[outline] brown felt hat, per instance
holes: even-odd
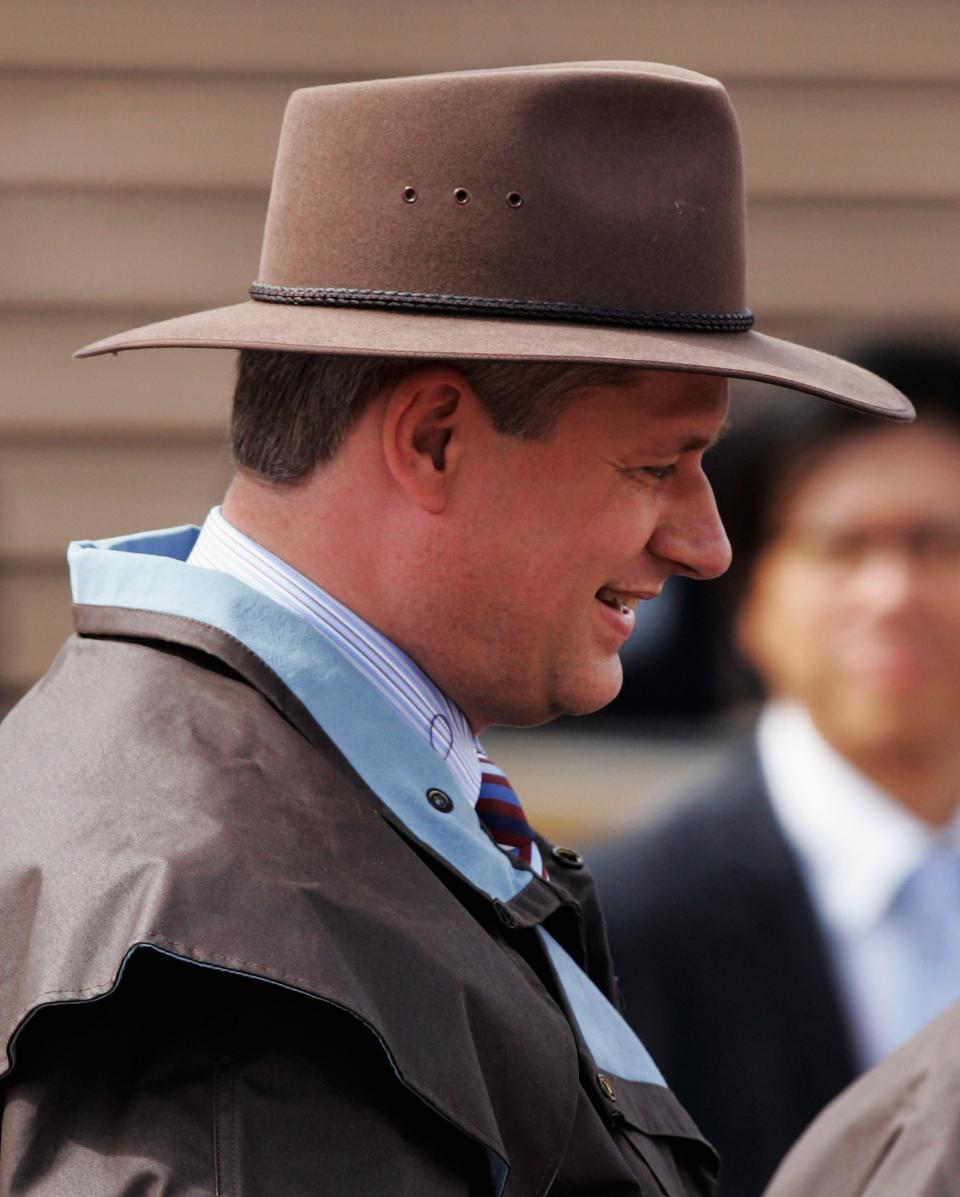
[[[723,86],[711,78],[670,66],[630,62],[602,62],[485,70],[309,88],[293,93],[284,118],[258,275],[247,302],[159,322],[102,340],[79,351],[79,357],[146,347],[219,347],[403,356],[588,361],[706,372],[773,382],[895,418],[909,419],[913,410],[903,395],[877,377],[837,358],[754,332],[745,294],[744,201],[740,144],[735,114]]]

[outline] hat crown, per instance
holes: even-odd
[[[717,81],[681,68],[634,62],[603,62],[522,67],[319,87],[293,93],[285,117],[269,206],[259,280],[250,286],[253,301],[178,318],[106,338],[80,351],[80,356],[165,345],[400,356],[608,362],[654,369],[701,371],[774,382],[903,420],[913,412],[907,398],[868,372],[823,354],[750,331],[753,315],[745,308],[744,200],[738,128],[727,93]]]
[[[744,207],[741,156],[736,118],[725,90],[716,80],[677,68],[641,63],[587,63],[457,73],[312,88],[294,92],[286,111],[268,213],[259,280],[270,288],[446,297],[455,305],[472,299],[644,313],[732,315],[745,310]]]

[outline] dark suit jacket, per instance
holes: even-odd
[[[857,1065],[823,938],[797,864],[776,822],[752,751],[744,750],[720,779],[698,792],[662,822],[621,842],[598,849],[591,859],[608,922],[611,946],[630,1018],[674,1090],[720,1153],[722,1197],[753,1197],[760,1193],[782,1156],[818,1111],[856,1076]]]

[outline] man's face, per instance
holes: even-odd
[[[563,713],[584,714],[613,700],[623,681],[618,653],[634,627],[636,603],[654,598],[673,573],[709,579],[729,565],[729,548],[701,462],[704,451],[720,434],[727,408],[725,379],[700,375],[646,371],[629,387],[595,389],[571,401],[545,439],[527,440],[497,434],[491,427],[473,445],[472,482],[459,493],[459,525],[469,547],[467,568],[451,579],[451,603],[447,618],[452,647],[436,678],[460,703],[477,729],[489,723],[538,724]]]
[[[741,617],[741,640],[747,654],[774,694],[794,698],[807,707],[826,739],[855,760],[864,750],[911,750],[956,734],[956,713],[960,697],[960,437],[944,429],[921,425],[871,431],[841,444],[818,463],[787,499],[776,536],[758,563]]]

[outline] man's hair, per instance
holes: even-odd
[[[239,355],[231,428],[232,450],[237,466],[270,482],[292,484],[304,479],[316,467],[331,460],[368,404],[411,372],[431,363],[423,359],[357,356],[278,351],[242,350]],[[597,386],[625,386],[636,382],[644,371],[633,366],[562,362],[472,361],[456,359],[442,362],[462,372],[480,399],[499,433],[530,439],[546,437],[563,408],[578,392]]]

